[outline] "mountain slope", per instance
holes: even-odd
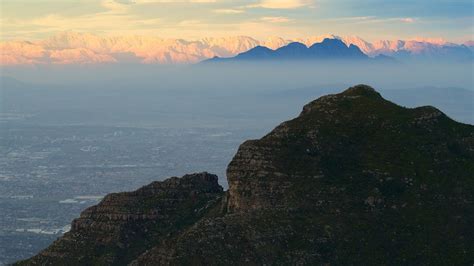
[[[217,176],[206,173],[186,175],[181,178],[174,177],[161,182],[154,182],[133,192],[108,194],[98,205],[89,208],[82,212],[80,217],[74,220],[71,227],[71,231],[67,233],[39,255],[31,259],[27,264],[68,265],[90,265],[125,264],[163,240],[190,226],[202,217],[223,195],[222,189],[217,182]]]
[[[338,94],[324,96],[306,105],[298,117],[281,124],[263,138],[244,142],[226,170],[230,189],[223,195],[214,182],[204,187],[203,210],[192,204],[179,210],[195,213],[188,223],[173,226],[175,220],[167,218],[167,209],[162,212],[163,216],[150,218],[155,224],[169,224],[171,229],[160,234],[144,233],[142,237],[151,241],[145,243],[138,238],[128,238],[131,242],[111,242],[125,244],[139,256],[125,260],[103,260],[99,262],[138,265],[264,265],[362,264],[367,265],[436,264],[471,265],[474,249],[472,224],[474,217],[474,126],[455,122],[434,107],[403,108],[384,99],[374,89],[360,84]],[[108,249],[80,252],[82,246],[97,246],[103,236],[118,226],[126,236],[130,233],[117,219],[103,219],[111,215],[90,216],[91,210],[86,210],[82,215],[88,222],[78,226],[40,254],[19,264],[29,265],[54,263],[97,262],[91,258],[115,258],[119,256]],[[104,215],[117,208],[128,215],[145,202],[158,209],[163,204],[146,194],[135,202],[133,194],[123,194],[120,201],[112,201],[110,196],[98,205]],[[148,228],[142,218],[133,221],[133,228]],[[170,191],[162,184],[162,194],[173,195],[181,191],[180,187]],[[139,205],[122,204],[131,200]],[[76,247],[63,243],[76,243]]]

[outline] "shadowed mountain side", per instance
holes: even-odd
[[[293,60],[305,60],[309,61],[314,60],[343,60],[358,61],[369,60],[369,57],[362,52],[356,45],[350,44],[348,47],[345,43],[338,39],[332,39],[326,38],[320,43],[316,43],[308,47],[304,43],[294,42],[290,43],[287,45],[274,50],[262,46],[258,46],[231,58],[223,58],[215,57],[211,59],[203,61],[205,63],[228,62],[251,61],[271,61],[280,60],[284,61]],[[370,59],[374,61],[389,62],[388,57],[378,57],[375,59]]]
[[[177,265],[281,265],[362,264],[367,265],[434,264],[471,265],[474,249],[472,223],[474,219],[474,126],[455,122],[433,106],[405,108],[386,100],[370,86],[358,85],[338,94],[324,96],[305,105],[299,117],[282,123],[261,139],[243,142],[227,169],[229,190],[223,193],[214,176],[204,173],[157,182],[131,193],[111,194],[98,205],[87,210],[73,223],[72,230],[36,256],[18,264],[22,265],[83,264]]]
[[[88,265],[92,264],[107,265],[126,264],[150,248],[196,222],[204,215],[218,202],[223,195],[223,191],[217,182],[217,176],[205,173],[186,175],[180,178],[173,177],[161,182],[154,182],[133,192],[115,193],[107,195],[98,205],[91,207],[82,212],[80,217],[72,222],[71,231],[67,233],[39,255],[33,258],[30,262],[42,265]]]

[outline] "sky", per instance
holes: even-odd
[[[245,35],[260,39],[275,36],[290,38],[297,38],[314,35],[331,34],[346,36],[358,35],[368,40],[389,39],[408,39],[416,37],[433,38],[442,38],[456,42],[461,42],[474,39],[474,5],[472,0],[326,0],[257,0],[253,1],[201,0],[104,0],[100,1],[82,0],[0,0],[1,40],[31,40],[42,39],[66,31],[86,32],[104,36],[121,35],[145,35],[169,38],[197,39],[205,37],[215,37]]]

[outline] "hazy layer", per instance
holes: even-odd
[[[245,127],[265,123],[269,127],[298,113],[304,104],[324,94],[337,92],[349,86],[362,83],[371,85],[388,97],[394,97],[399,104],[411,106],[431,104],[437,106],[461,121],[473,123],[473,64],[411,64],[349,63],[340,61],[315,64],[296,62],[265,64],[230,64],[181,66],[103,65],[21,68],[2,68],[2,112],[23,112],[36,114],[29,122],[88,124],[167,126],[205,126],[212,125]]]

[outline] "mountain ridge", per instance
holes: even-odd
[[[221,57],[231,57],[257,46],[265,46],[274,50],[293,42],[299,42],[309,46],[321,42],[326,38],[339,39],[347,45],[353,44],[359,47],[362,52],[372,57],[382,54],[389,56],[397,56],[399,52],[407,52],[413,56],[421,56],[428,57],[446,53],[446,47],[457,48],[458,57],[473,56],[468,52],[472,50],[472,41],[464,44],[456,44],[447,42],[441,39],[429,39],[415,38],[411,40],[385,40],[369,42],[355,36],[340,37],[335,35],[326,35],[289,39],[278,37],[272,37],[266,40],[259,40],[246,36],[207,38],[194,40],[172,39],[144,36],[117,36],[103,37],[87,33],[69,32],[64,32],[45,39],[32,41],[18,40],[0,41],[0,65],[70,64],[127,63],[128,61],[116,55],[125,54],[133,56],[135,61],[147,64],[183,64],[196,63],[216,56]]]
[[[436,108],[429,106],[405,108],[386,100],[373,87],[357,85],[337,94],[326,95],[306,104],[297,118],[282,123],[262,138],[243,142],[226,170],[230,189],[224,193],[217,183],[217,177],[206,173],[195,174],[153,183],[135,192],[114,194],[105,198],[100,204],[84,212],[71,231],[33,258],[19,263],[19,265],[64,264],[166,265],[265,264],[287,265],[342,264],[388,265],[411,264],[447,264],[464,265],[472,263],[470,255],[474,250],[472,223],[474,219],[474,126],[455,122]],[[102,236],[113,241],[102,241]]]
[[[355,60],[360,61],[370,59],[356,45],[350,44],[348,47],[345,43],[338,39],[333,39],[325,38],[321,43],[315,43],[309,47],[302,43],[298,42],[292,42],[275,50],[273,50],[267,47],[259,46],[253,48],[248,51],[241,53],[234,57],[228,58],[222,58],[216,57],[204,61],[204,63],[227,62],[249,61],[258,62],[270,60],[297,60],[301,61],[318,60]]]

